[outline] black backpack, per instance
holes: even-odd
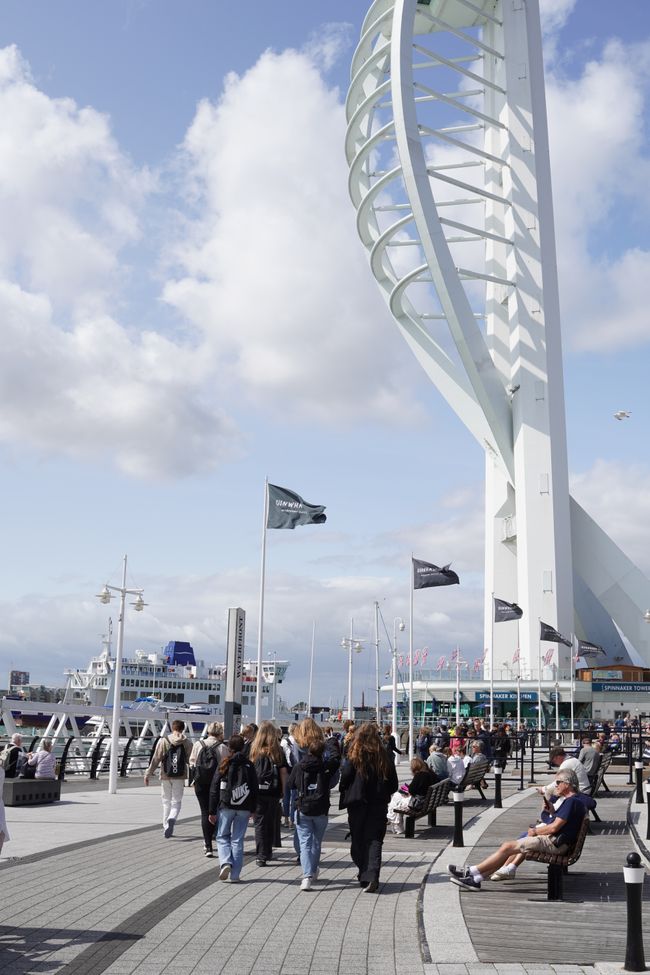
[[[255,770],[257,775],[259,792],[264,795],[269,796],[278,796],[280,791],[279,788],[279,775],[277,766],[271,760],[268,756],[260,756],[255,762]]]
[[[185,741],[173,744],[167,737],[169,747],[164,756],[162,762],[162,769],[166,776],[170,778],[185,778],[186,774],[186,764]]]
[[[252,786],[252,777],[255,773],[251,764],[247,761],[231,761],[228,768],[226,777],[220,781],[220,804],[232,809],[245,809],[250,796],[255,790]]]
[[[330,792],[330,784],[329,777],[324,769],[312,770],[301,768],[297,793],[297,806],[300,812],[307,816],[321,815],[323,811],[322,806],[324,801],[329,800]]]
[[[220,744],[216,743],[209,746],[203,745],[197,757],[194,772],[193,784],[201,788],[209,788],[219,763],[219,756]]]

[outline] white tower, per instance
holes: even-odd
[[[650,665],[650,647],[642,613],[650,603],[650,583],[569,496],[558,289],[538,0],[375,0],[366,17],[352,66],[352,80],[347,100],[349,184],[361,238],[369,252],[371,266],[401,333],[432,381],[486,451],[485,646],[492,635],[492,594],[523,607],[519,636],[523,674],[538,676],[540,618],[568,636],[573,632],[609,647],[611,657],[626,654],[613,620]],[[494,667],[510,664],[518,637],[513,624],[495,627]],[[570,665],[570,650],[560,645],[553,662],[566,674]]]

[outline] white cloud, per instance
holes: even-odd
[[[202,102],[185,139],[188,179],[198,199],[200,215],[174,250],[183,273],[165,288],[165,298],[200,331],[218,364],[255,404],[278,407],[289,421],[292,416],[329,422],[359,418],[394,419],[412,409],[400,385],[402,372],[394,354],[400,346],[370,274],[354,228],[354,212],[346,193],[347,177],[343,155],[344,113],[336,91],[329,90],[308,54],[288,50],[280,55],[268,52],[242,77],[230,75],[219,103]]]
[[[650,253],[640,243],[646,220],[640,214],[647,210],[646,189],[650,175],[650,160],[644,140],[644,121],[650,93],[650,43],[626,45],[619,41],[609,41],[599,58],[587,63],[578,78],[569,78],[552,65],[548,75],[547,94],[563,320],[569,341],[579,349],[606,350],[648,341],[645,284],[650,270]]]
[[[36,88],[16,47],[0,50],[0,216],[3,232],[0,236],[0,323],[4,351],[0,360],[0,439],[78,458],[110,454],[121,469],[141,477],[208,469],[229,452],[234,427],[208,390],[208,362],[198,349],[180,345],[152,332],[132,333],[112,317],[112,305],[119,306],[125,275],[119,251],[139,238],[141,210],[154,183],[147,171],[135,169],[120,151],[111,134],[108,119],[91,108],[79,109],[71,99],[51,99]]]

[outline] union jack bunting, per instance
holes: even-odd
[[[555,652],[555,648],[550,648],[546,653],[543,658],[543,664],[546,666],[550,665]]]
[[[456,648],[452,653],[450,658],[452,662],[456,662],[456,661],[460,660],[460,649]]]
[[[438,670],[444,669],[447,665],[447,661],[446,657],[442,656],[441,656],[437,662],[435,669]]]
[[[420,657],[422,665],[424,665],[426,661],[428,654],[428,648],[421,649],[421,653]]]
[[[473,671],[477,673],[482,669],[482,659],[478,658],[474,663],[473,667]]]
[[[520,650],[518,647],[513,654],[512,662],[513,664],[518,662],[520,659]]]

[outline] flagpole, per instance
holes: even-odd
[[[490,657],[490,727],[494,728],[494,642],[494,616],[495,612],[494,593],[492,593],[491,618],[491,634]]]
[[[379,727],[380,724],[380,694],[379,655],[379,602],[375,600],[375,654],[376,676],[376,722]]]
[[[315,620],[312,621],[312,639],[311,644],[310,667],[309,679],[308,698],[308,716],[311,717],[312,697],[313,670],[314,660],[315,636]]]
[[[409,640],[409,726],[408,731],[409,753],[409,760],[413,760],[414,754],[413,734],[414,728],[413,687],[413,628],[414,606],[414,571],[413,552],[411,558],[410,589],[409,595],[410,617]]]
[[[257,685],[255,715],[255,723],[259,726],[261,719],[262,677],[263,655],[263,631],[264,609],[265,581],[266,547],[266,540],[268,517],[268,477],[265,477],[265,484],[263,515],[262,542],[259,604],[257,670]]]
[[[521,662],[520,639],[520,634],[519,619],[517,619],[517,641],[518,663],[517,690],[517,731],[519,730],[521,723]]]
[[[574,734],[574,719],[575,673],[575,665],[577,661],[577,637],[572,633],[571,665],[570,678],[570,712],[571,734],[572,741]]]
[[[538,727],[539,741],[541,745],[542,716],[542,702],[541,679],[541,636],[538,640]],[[539,631],[541,635],[541,619],[538,618],[538,622],[540,623],[540,627]]]
[[[458,645],[456,647],[456,726],[458,726],[460,722],[460,651]]]

